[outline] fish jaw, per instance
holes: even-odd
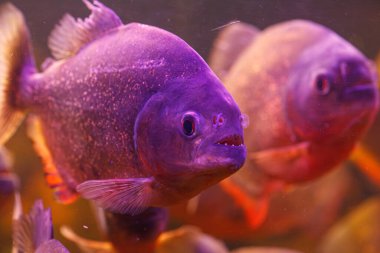
[[[378,107],[378,92],[377,88],[372,84],[374,83],[366,83],[362,84],[359,84],[345,88],[342,93],[340,99],[344,102],[353,103],[358,104],[358,107],[367,108],[371,108]]]
[[[160,194],[160,203],[165,203],[165,205],[170,205],[176,203],[181,200],[191,198],[195,196],[205,189],[217,183],[238,171],[244,164],[246,157],[246,147],[242,141],[242,135],[230,134],[216,140],[203,140],[203,142],[193,155],[193,160],[189,162],[172,164],[170,166],[170,174],[166,173],[161,169],[157,169],[158,173],[154,174],[160,192],[166,194]],[[166,163],[165,167],[169,167]]]
[[[208,164],[209,167],[224,168],[233,173],[243,166],[245,160],[246,154],[246,148],[243,141],[243,136],[236,134],[229,135],[206,147],[207,150],[203,151],[204,154],[197,158],[195,164],[200,167],[204,167]]]
[[[201,190],[211,185],[216,183],[238,171],[243,165],[245,161],[247,152],[244,144],[242,135],[238,134],[229,134],[215,141],[211,140],[209,141],[205,141],[201,147],[197,150],[192,166],[193,169],[192,174],[192,180],[194,184],[198,184]],[[204,179],[207,178],[207,181]]]

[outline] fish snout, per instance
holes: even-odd
[[[347,86],[353,86],[372,85],[375,81],[372,73],[368,66],[364,62],[356,60],[346,60],[341,62],[340,63],[339,68],[341,76],[344,82]]]
[[[218,113],[218,114],[213,116],[212,120],[212,124],[214,128],[218,128],[224,125],[226,120],[225,119],[225,118],[222,113]]]
[[[339,67],[341,76],[343,81],[344,85],[342,92],[342,100],[347,102],[352,101],[371,101],[375,100],[377,96],[376,79],[372,72],[369,68],[364,62],[356,60],[347,60],[341,62]]]

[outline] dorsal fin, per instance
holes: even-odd
[[[100,37],[110,30],[117,27],[121,26],[122,22],[115,12],[96,0],[92,3],[87,0],[82,0],[91,12],[90,16],[83,20],[79,18],[76,19],[69,14],[65,14],[59,23],[50,34],[48,41],[48,45],[54,58],[58,60],[70,57],[76,54],[83,46]]]
[[[218,35],[213,44],[210,55],[209,64],[211,68],[218,77],[223,81],[232,67],[245,50],[249,47],[258,36],[260,34],[260,30],[254,26],[240,21],[236,21],[229,24],[225,25],[221,31]]]

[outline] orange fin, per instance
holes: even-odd
[[[226,193],[227,193],[234,199],[236,203],[243,211],[245,215],[247,221],[250,227],[254,229],[258,228],[265,220],[267,216],[269,204],[269,197],[265,196],[258,198],[253,197],[248,195],[245,191],[235,184],[229,179],[224,179],[220,184]]]
[[[42,126],[39,120],[35,115],[28,120],[28,136],[32,139],[34,148],[38,154],[41,158],[44,166],[44,170],[45,178],[50,188],[54,189],[54,194],[57,200],[62,203],[67,204],[74,202],[78,197],[76,191],[70,188],[65,184],[58,171],[54,163],[50,152],[46,144],[42,131]]]
[[[358,144],[355,148],[353,152],[351,153],[350,160],[356,164],[357,164],[359,169],[373,182],[380,186],[380,162],[375,158],[376,156],[361,144]]]

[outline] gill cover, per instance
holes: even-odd
[[[155,153],[158,151],[154,145],[158,140],[163,133],[159,131],[166,131],[160,125],[155,125],[161,123],[156,121],[156,120],[164,109],[165,105],[166,97],[161,93],[157,93],[150,97],[138,115],[135,122],[134,131],[134,137],[135,149],[137,153],[139,158],[143,165],[146,170],[147,168],[149,172],[154,172],[157,165],[155,162]]]

